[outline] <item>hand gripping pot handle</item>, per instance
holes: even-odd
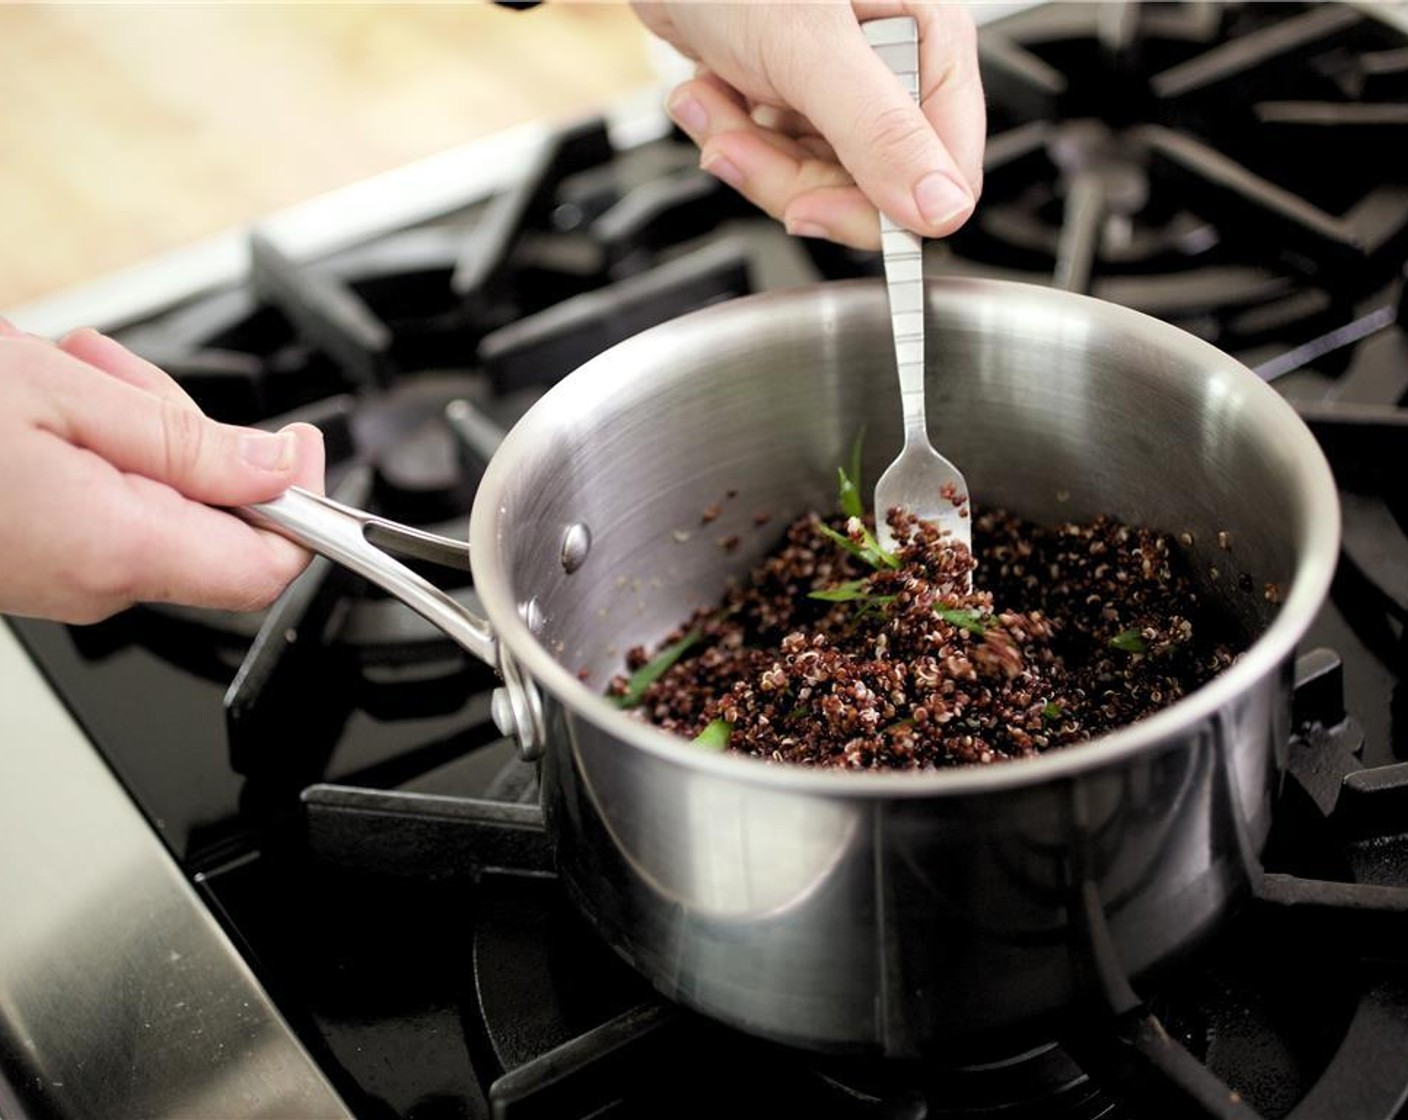
[[[501,731],[517,738],[521,755],[530,761],[540,756],[543,748],[541,705],[534,686],[523,677],[507,651],[501,647],[489,623],[394,557],[392,552],[467,571],[471,570],[468,544],[402,525],[296,487],[271,501],[240,508],[233,512],[254,524],[276,532],[361,575],[410,607],[500,674],[505,684],[494,696],[493,715]]]

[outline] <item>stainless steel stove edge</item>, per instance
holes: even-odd
[[[353,1116],[279,1013],[241,956],[40,674],[8,625],[0,624],[0,898],[0,1112],[8,1120],[31,1116],[117,1119],[136,1116],[330,1118]]]

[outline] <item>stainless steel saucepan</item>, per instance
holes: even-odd
[[[462,550],[293,492],[259,509],[259,517],[397,594],[502,674],[495,714],[541,768],[542,799],[562,882],[602,937],[668,996],[750,1033],[810,1048],[918,1056],[938,1044],[1019,1034],[1123,976],[1140,977],[1199,940],[1249,888],[1283,771],[1293,650],[1324,598],[1337,557],[1340,515],[1330,471],[1310,433],[1277,395],[1237,361],[1179,330],[1127,309],[1060,291],[1000,282],[932,280],[927,290],[930,425],[967,477],[978,507],[1000,505],[1045,522],[1106,514],[1191,536],[1193,562],[1210,593],[1258,637],[1232,668],[1171,708],[1098,740],[1029,760],[947,772],[875,774],[807,770],[699,750],[620,711],[600,695],[633,644],[652,644],[764,554],[793,515],[834,506],[834,477],[862,424],[870,479],[900,444],[886,290],[877,282],[838,283],[738,299],[653,328],[591,360],[547,393],[509,433],[482,480],[469,521],[473,579],[487,619],[476,618],[373,546]]]

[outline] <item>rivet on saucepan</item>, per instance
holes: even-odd
[[[513,714],[513,708],[507,689],[502,687],[494,690],[491,697],[491,716],[500,733],[508,737],[514,737],[517,733],[517,724]]]
[[[563,536],[560,557],[561,563],[565,571],[570,574],[576,571],[585,560],[590,549],[591,543],[590,529],[583,523],[578,522],[569,525]]]
[[[537,635],[541,630],[545,619],[542,609],[535,597],[520,603],[518,609],[520,616],[531,632]]]

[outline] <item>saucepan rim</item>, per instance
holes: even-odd
[[[618,382],[631,380],[632,355],[668,328],[694,327],[706,330],[715,320],[733,318],[743,303],[784,315],[782,305],[824,298],[845,298],[848,291],[876,287],[881,280],[835,281],[742,297],[689,313],[626,340],[596,356],[547,392],[511,430],[487,467],[470,514],[470,548],[476,591],[499,640],[526,676],[571,711],[620,741],[624,749],[635,749],[682,769],[761,786],[823,797],[870,798],[962,796],[1056,781],[1116,764],[1142,752],[1179,743],[1178,733],[1204,724],[1287,661],[1325,599],[1337,561],[1341,533],[1339,500],[1332,473],[1313,435],[1288,402],[1245,365],[1215,347],[1142,312],[1088,296],[1016,281],[967,278],[930,278],[928,288],[961,297],[1038,299],[1104,322],[1117,332],[1138,332],[1152,343],[1185,349],[1202,348],[1209,363],[1240,371],[1248,394],[1260,396],[1271,438],[1284,444],[1310,506],[1327,512],[1322,520],[1307,518],[1297,543],[1299,559],[1293,581],[1270,625],[1229,668],[1195,691],[1161,711],[1105,735],[1030,758],[934,771],[855,771],[772,762],[745,755],[692,750],[684,740],[622,711],[557,661],[523,621],[497,551],[504,491],[513,477],[520,452],[553,437],[550,414],[587,379],[596,393],[610,394]],[[548,742],[549,752],[564,745]]]

